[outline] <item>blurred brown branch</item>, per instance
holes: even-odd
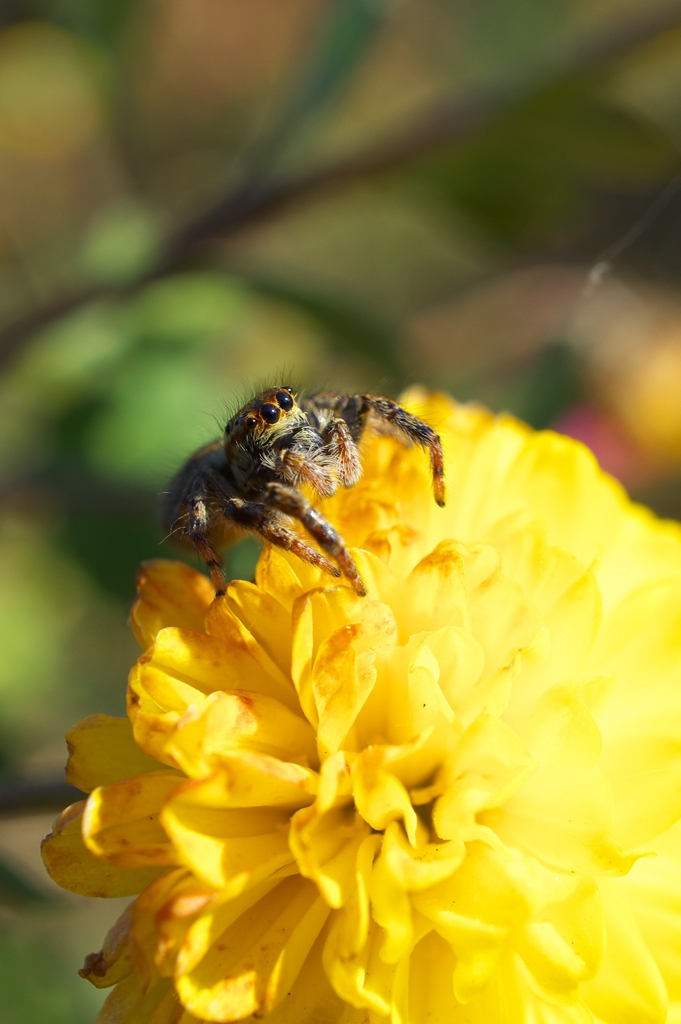
[[[65,807],[83,798],[85,794],[59,778],[50,778],[38,780],[3,778],[0,782],[0,817],[14,817],[25,814],[59,811]]]
[[[565,80],[602,70],[681,25],[681,2],[676,0],[618,22],[602,32],[541,60],[527,74],[439,103],[419,116],[411,125],[391,139],[303,173],[268,177],[255,175],[172,234],[153,267],[126,284],[102,284],[58,297],[0,330],[0,365],[9,362],[21,349],[24,340],[38,329],[97,299],[125,297],[151,281],[182,268],[196,257],[204,243],[234,235],[299,203],[307,202],[321,193],[401,167],[415,159],[463,138],[500,114]]]

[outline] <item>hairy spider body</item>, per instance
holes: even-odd
[[[435,498],[439,505],[444,505],[443,455],[440,439],[432,428],[388,398],[365,394],[349,395],[323,391],[297,402],[291,388],[285,386],[265,390],[236,413],[226,425],[224,437],[197,450],[174,477],[162,501],[161,516],[164,529],[192,543],[209,570],[218,596],[225,591],[226,581],[219,549],[245,529],[335,576],[344,575],[361,596],[367,591],[341,536],[299,489],[305,483],[321,497],[330,497],[339,486],[351,487],[359,480],[362,470],[357,446],[370,419],[383,430],[429,450]],[[293,527],[292,520],[298,521],[322,551],[303,540]]]

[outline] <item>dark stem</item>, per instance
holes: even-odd
[[[601,70],[681,24],[681,4],[677,1],[625,20],[602,33],[565,49],[562,54],[552,54],[528,75],[436,104],[393,138],[307,172],[271,178],[251,178],[177,230],[167,242],[155,265],[127,284],[98,285],[61,296],[0,330],[0,365],[7,363],[20,351],[24,340],[37,330],[95,300],[106,298],[117,299],[131,294],[149,282],[179,269],[195,258],[202,245],[216,239],[230,237],[297,204],[310,201],[319,194],[399,168],[417,158],[459,140],[490,122],[493,118],[562,81]]]

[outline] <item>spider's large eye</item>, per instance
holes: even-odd
[[[280,417],[280,410],[274,404],[266,403],[261,406],[260,412],[263,418],[268,424],[273,424],[277,422]]]
[[[245,426],[249,429],[253,429],[257,424],[257,418],[254,416],[248,416],[245,421]]]
[[[293,405],[293,400],[290,394],[283,390],[277,392],[276,397],[279,406],[285,411],[290,411]]]

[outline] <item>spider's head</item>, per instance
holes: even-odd
[[[228,454],[237,447],[270,447],[280,435],[305,421],[306,417],[296,402],[293,390],[287,386],[268,389],[257,396],[232,417],[225,427],[225,446]]]

